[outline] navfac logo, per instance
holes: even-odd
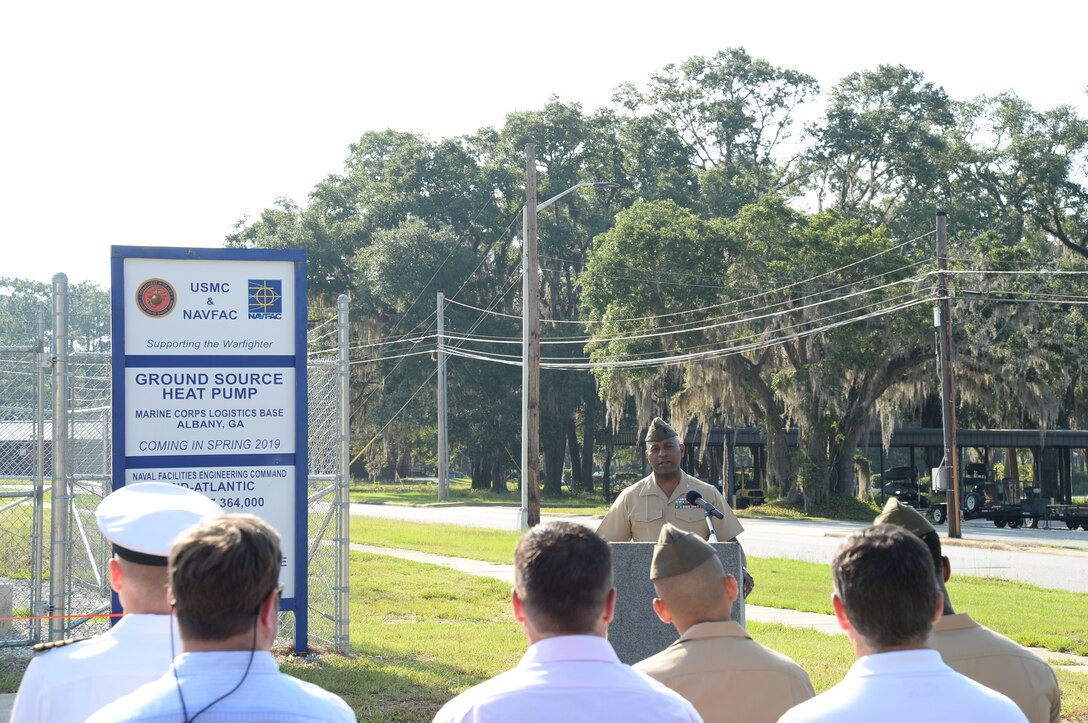
[[[280,319],[282,315],[282,280],[256,279],[249,279],[248,284],[248,319]]]

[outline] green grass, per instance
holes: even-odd
[[[461,691],[516,664],[525,649],[525,638],[510,612],[508,583],[475,577],[442,568],[379,556],[351,553],[351,625],[352,653],[349,657],[325,656],[317,663],[288,658],[283,664],[283,670],[333,691],[345,698],[361,720],[402,721],[430,720],[441,705]]]
[[[739,517],[788,519],[822,519],[870,522],[882,511],[875,503],[844,497],[832,497],[812,507],[807,515],[799,506],[791,506],[778,502],[770,502],[735,511]]]
[[[33,529],[34,506],[31,499],[0,512],[0,528],[4,533],[3,541],[4,553],[0,560],[0,577],[24,580],[30,579],[32,571],[32,557],[31,534]],[[50,508],[43,510],[43,537],[46,542],[42,546],[43,559],[46,571],[48,570],[50,525],[51,521]],[[0,500],[0,507],[15,502],[11,497]]]
[[[949,594],[957,610],[969,612],[975,620],[1025,645],[1088,656],[1088,598],[1078,593],[1043,588],[1011,581],[969,576],[953,576],[948,585]],[[351,540],[357,543],[414,550],[509,565],[519,533],[356,517],[352,519]],[[748,567],[758,584],[748,602],[755,605],[830,614],[831,580],[829,566],[786,559],[749,557]]]
[[[447,500],[439,503],[436,483],[432,481],[407,481],[397,484],[353,482],[350,494],[352,502],[373,504],[422,505],[436,506],[457,504],[466,505],[481,505],[520,506],[520,496],[516,483],[510,485],[510,493],[498,494],[488,490],[473,490],[467,477],[450,479],[450,494]],[[577,514],[604,514],[609,506],[598,496],[569,490],[560,497],[541,496],[541,513],[548,515]]]
[[[765,646],[787,655],[796,662],[808,673],[816,691],[820,692],[839,682],[855,659],[849,640],[845,635],[832,635],[807,628],[793,627],[775,623],[762,623],[750,621],[744,626],[753,639]]]
[[[527,643],[509,611],[509,590],[506,584],[437,567],[352,552],[352,656],[325,656],[315,662],[285,660],[284,670],[334,691],[349,701],[362,721],[428,721],[445,701],[465,689],[515,665]],[[839,682],[854,659],[846,636],[832,636],[814,630],[771,624],[749,623],[748,630],[761,643],[793,658],[808,672],[818,693]],[[1067,718],[1088,715],[1088,675],[1058,671],[1063,693],[1063,715]]]
[[[1083,594],[1040,587],[1006,580],[969,576],[953,576],[948,583],[948,593],[957,611],[970,613],[976,621],[1009,637],[1023,645],[1088,656],[1088,599]],[[748,602],[755,605],[832,614],[830,599],[832,588],[830,569],[824,565],[777,558],[750,558],[748,568],[758,583]]]
[[[473,490],[468,478],[451,479],[449,499],[441,503],[437,500],[437,485],[431,481],[404,481],[399,484],[373,483],[354,483],[351,489],[351,502],[374,504],[431,505],[453,504],[518,506],[520,502],[516,482],[511,484],[509,494],[497,494],[488,490]],[[735,511],[739,517],[790,519],[832,519],[870,522],[881,510],[876,504],[851,498],[833,497],[813,507],[807,516],[800,507],[771,502]],[[541,497],[541,513],[547,515],[580,514],[606,514],[608,506],[599,493],[586,493],[567,489],[561,497]]]
[[[347,700],[361,721],[429,721],[441,705],[456,694],[515,665],[527,645],[521,629],[510,614],[509,585],[500,581],[468,575],[444,568],[375,555],[352,553],[350,563],[351,585],[351,653],[346,656],[323,654],[304,657],[279,656],[284,671],[332,691]],[[854,658],[846,638],[806,629],[752,622],[747,626],[754,638],[766,646],[790,656],[808,671],[817,692],[823,691],[841,679]],[[1088,675],[1058,671],[1063,697],[1063,716],[1067,719],[1088,715]],[[12,665],[0,670],[0,692],[14,692],[23,667]]]
[[[352,516],[351,521],[350,538],[352,542],[383,547],[398,548],[485,561],[500,564],[512,563],[514,548],[522,533],[515,531],[504,531],[449,525],[437,525]]]

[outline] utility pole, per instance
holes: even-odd
[[[447,392],[446,355],[444,339],[444,292],[439,291],[437,295],[437,360],[438,368],[437,372],[438,380],[437,402],[438,448],[438,500],[443,501],[449,497],[448,461]]]
[[[523,318],[523,337],[521,491],[522,506],[520,512],[521,529],[527,529],[540,523],[540,495],[538,478],[540,447],[539,437],[540,421],[540,351],[539,282],[537,247],[537,182],[535,160],[535,145],[530,143],[525,146],[526,164],[526,199],[523,211],[523,239],[522,258],[523,280],[522,296]]]
[[[942,464],[951,483],[947,508],[948,538],[961,538],[960,513],[960,490],[957,451],[954,382],[953,378],[950,300],[947,285],[947,252],[946,213],[940,210],[936,215],[936,242],[938,295],[937,302],[937,324],[938,328],[944,451],[944,458]]]

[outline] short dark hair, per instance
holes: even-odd
[[[834,588],[852,625],[869,644],[879,649],[908,645],[921,645],[930,631],[939,593],[930,551],[916,535],[894,525],[877,525],[852,534],[836,552],[831,564]]]
[[[219,641],[249,630],[255,625],[257,611],[264,600],[278,585],[281,557],[278,533],[269,524],[252,514],[231,514],[211,519],[188,530],[175,542],[169,557],[170,584],[179,629],[183,638]]]
[[[931,531],[921,536],[921,539],[929,551],[934,565],[936,577],[943,582],[943,566],[942,551],[939,534],[935,531]]]
[[[576,634],[593,633],[612,587],[611,551],[607,543],[587,527],[575,523],[558,521],[536,526],[528,531],[518,543],[515,554],[515,588],[527,615],[540,631],[555,634]]]

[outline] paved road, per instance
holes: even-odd
[[[963,524],[963,540],[944,540],[945,551],[949,558],[954,575],[988,576],[1031,583],[1045,587],[1088,593],[1088,532],[1062,529],[998,529],[986,521],[970,521]],[[803,520],[769,520],[749,518],[741,520],[746,529],[740,539],[749,555],[759,557],[782,557],[827,564],[843,538],[852,531],[863,527],[863,523]],[[509,530],[516,529],[518,517],[516,508],[488,506],[411,507],[388,505],[352,504],[352,515],[358,515]],[[598,518],[583,516],[564,518],[595,526]]]

